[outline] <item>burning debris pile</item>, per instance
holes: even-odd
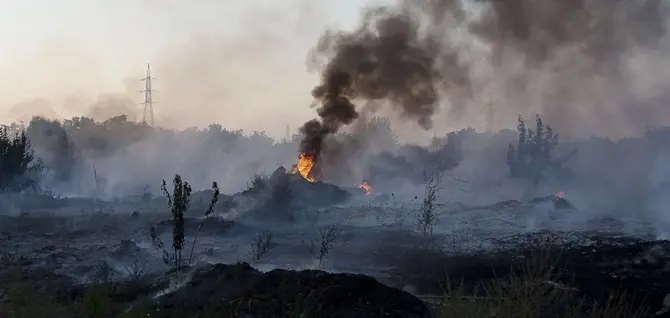
[[[296,165],[294,165],[290,173],[291,175],[300,176],[305,180],[313,184],[327,184],[317,180],[315,171],[316,159],[314,155],[305,153],[300,153],[298,161]],[[367,180],[363,180],[358,187],[363,190],[366,195],[372,194],[372,186]],[[277,174],[278,169],[273,175]]]
[[[299,206],[322,206],[346,202],[351,196],[350,192],[335,185],[319,181],[311,173],[311,167],[314,163],[309,156],[303,156],[302,159],[296,167],[289,172],[283,167],[278,168],[270,177],[270,184],[276,187],[287,187],[290,193],[294,205]]]
[[[313,175],[313,169],[315,165],[315,156],[312,154],[300,153],[298,161],[296,165],[292,169],[291,174],[299,173],[304,179],[312,183],[316,181],[316,179]]]
[[[365,180],[361,183],[360,188],[364,190],[366,195],[371,195],[372,193],[372,185],[369,184],[368,181]]]
[[[283,167],[279,167],[268,177],[258,177],[260,180],[252,180],[250,188],[234,195],[232,200],[234,204],[227,204],[228,208],[224,212],[230,212],[234,209],[241,209],[249,210],[271,217],[283,216],[288,217],[297,209],[312,207],[323,207],[343,203],[347,201],[353,196],[372,194],[372,186],[368,181],[364,181],[359,185],[352,187],[341,187],[337,185],[321,181],[313,174],[314,158],[306,154],[301,154],[298,163],[289,171]]]

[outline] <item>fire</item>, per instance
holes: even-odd
[[[309,155],[305,153],[300,153],[298,161],[296,165],[292,170],[291,173],[294,174],[298,172],[309,182],[315,182],[316,180],[310,173],[315,164],[314,155]]]
[[[557,192],[555,195],[555,199],[560,200],[558,199],[562,199],[566,196],[565,192]]]
[[[366,195],[370,195],[372,192],[372,187],[368,182],[364,180],[360,185],[360,188],[366,191]]]

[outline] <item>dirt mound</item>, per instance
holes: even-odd
[[[274,187],[288,186],[293,197],[297,205],[313,207],[318,207],[331,205],[346,202],[349,198],[351,193],[335,185],[319,181],[314,182],[310,182],[305,179],[298,173],[294,174],[288,173],[284,167],[279,167],[270,177],[269,183]],[[288,182],[285,183],[280,180],[286,176]]]
[[[213,311],[222,316],[229,314],[238,317],[249,315],[253,317],[284,317],[289,316],[324,317],[429,317],[429,311],[422,301],[406,292],[383,285],[376,280],[365,275],[335,274],[313,270],[296,271],[279,269],[264,273],[257,271],[245,263],[232,265],[216,264],[196,270],[191,281],[176,292],[161,297],[160,302],[163,308],[159,311],[164,313],[168,310],[177,310],[195,315],[203,310]]]
[[[233,196],[239,213],[244,218],[254,218],[271,219],[277,221],[293,220],[295,211],[307,208],[313,208],[326,207],[346,202],[350,199],[352,193],[336,185],[318,181],[314,182],[308,181],[299,174],[288,173],[285,168],[279,167],[268,177],[264,179],[259,179],[247,189]]]

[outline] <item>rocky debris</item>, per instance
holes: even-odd
[[[165,314],[171,311],[186,312],[197,316],[205,308],[209,311],[215,310],[221,317],[227,314],[239,317],[284,317],[289,316],[324,317],[429,317],[429,310],[422,301],[409,293],[383,285],[373,278],[364,275],[342,274],[335,274],[314,270],[295,271],[278,269],[265,273],[255,270],[246,263],[240,263],[233,265],[216,264],[196,269],[190,282],[178,290],[159,298],[161,306],[159,312]]]

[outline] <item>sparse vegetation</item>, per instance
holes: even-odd
[[[440,317],[462,317],[467,318],[496,317],[533,318],[537,317],[598,318],[614,317],[621,318],[627,317],[634,318],[647,317],[649,310],[645,307],[636,310],[630,308],[627,295],[620,291],[612,290],[608,295],[604,295],[602,303],[598,302],[591,304],[585,302],[577,295],[578,289],[556,282],[562,268],[552,254],[538,250],[531,253],[527,261],[522,264],[519,268],[514,270],[505,278],[495,278],[470,290],[465,285],[447,286],[444,296],[433,298],[436,314]]]
[[[270,254],[272,250],[275,246],[273,239],[273,233],[269,231],[262,231],[254,238],[250,244],[251,246],[250,254],[251,260],[253,264],[258,264],[262,259]]]
[[[302,238],[301,243],[306,249],[306,251],[310,258],[314,258],[316,262],[317,267],[322,268],[324,262],[328,257],[332,249],[341,237],[341,233],[340,224],[332,224],[328,225],[323,225],[319,227],[315,237],[311,238]]]
[[[330,252],[333,247],[337,242],[341,235],[341,231],[338,224],[331,224],[333,225],[323,226],[319,228],[319,238],[318,242],[319,246],[318,253],[316,257],[318,261],[318,266],[322,267],[324,261],[328,256]]]
[[[137,252],[132,255],[129,263],[124,268],[129,279],[134,280],[141,280],[145,275],[148,262],[142,254]]]
[[[197,239],[200,232],[204,223],[204,219],[210,216],[214,212],[214,208],[218,202],[220,193],[220,191],[217,183],[213,181],[212,185],[213,195],[207,208],[203,216],[203,220],[199,224],[192,242],[191,250],[189,256],[189,260],[188,265],[190,266],[192,263],[193,255]]]
[[[434,227],[437,221],[437,202],[441,184],[444,180],[442,173],[438,170],[434,170],[431,174],[424,172],[424,179],[425,183],[424,188],[424,195],[417,213],[417,228],[420,233],[425,236],[432,235],[434,230]]]
[[[120,274],[105,261],[103,260],[98,263],[92,277],[91,276],[91,281],[98,284],[104,284],[109,283],[115,280]]]

